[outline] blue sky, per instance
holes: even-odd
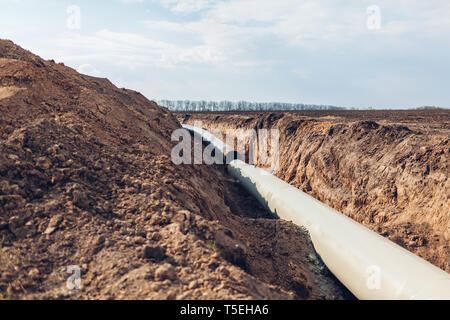
[[[35,0],[0,0],[0,38],[9,39],[47,59],[54,59],[87,74],[108,78],[118,86],[138,90],[152,100],[167,99],[273,101],[299,103],[327,104],[348,107],[392,107],[405,108],[427,105],[450,106],[450,1],[446,0],[227,0],[100,0],[95,1]],[[67,10],[72,5],[79,7],[79,25],[76,11]],[[373,5],[378,11],[368,10]]]

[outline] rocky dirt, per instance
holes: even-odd
[[[423,110],[419,111],[325,111],[281,112],[201,113],[177,114],[179,121],[191,124],[201,120],[204,129],[220,131],[224,133],[228,130],[269,128],[280,129],[280,164],[277,176],[393,241],[450,273],[450,110]]]
[[[7,299],[340,299],[353,297],[332,276],[315,253],[307,233],[288,222],[273,219],[218,166],[190,165],[174,165],[170,158],[172,132],[181,125],[170,112],[135,91],[117,88],[107,80],[83,75],[64,65],[42,59],[8,41],[0,40],[0,298]],[[81,290],[69,290],[65,284],[69,276],[67,270],[73,264],[81,269]]]

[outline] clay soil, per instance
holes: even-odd
[[[350,217],[448,272],[450,271],[450,110],[422,110],[418,111],[316,111],[280,112],[201,113],[177,114],[179,121],[191,124],[201,120],[204,129],[218,130],[224,133],[230,129],[258,129],[263,128],[280,130],[280,145],[278,177]]]
[[[135,91],[116,88],[109,80],[82,75],[64,65],[42,59],[8,41],[0,40],[0,299],[345,299],[353,297],[329,272],[315,252],[307,232],[286,221],[275,220],[227,175],[223,167],[199,165],[174,165],[170,157],[172,146],[171,133],[181,125],[170,112]],[[68,266],[78,266],[81,271],[81,289],[71,290],[67,287]]]

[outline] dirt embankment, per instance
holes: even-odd
[[[280,167],[277,176],[418,255],[450,273],[450,110],[431,111],[312,111],[280,113],[243,112],[238,114],[207,113],[176,114],[179,120],[193,125],[195,121],[202,121],[203,127],[210,130],[246,129],[271,128],[280,130]]]
[[[307,233],[286,222],[270,219],[262,209],[217,167],[194,165],[175,166],[170,159],[172,131],[181,126],[172,114],[136,92],[115,87],[108,80],[83,75],[66,66],[42,59],[8,41],[0,40],[0,298],[145,299],[293,299],[345,298],[351,296],[334,279],[315,254]],[[67,268],[73,264],[81,268],[81,290],[69,290],[66,285],[68,277]]]

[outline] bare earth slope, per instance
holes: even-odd
[[[239,128],[246,129],[275,128],[280,130],[280,167],[277,176],[404,247],[450,273],[450,110],[431,111],[316,111],[294,112],[243,112],[238,114],[216,113],[177,114],[180,121],[192,124],[196,121],[201,121],[205,129],[217,129],[223,131]]]
[[[171,132],[181,126],[171,113],[134,91],[117,88],[107,80],[79,74],[72,69],[40,58],[8,41],[0,40],[0,298],[149,299],[220,299],[307,299],[352,297],[333,278],[315,254],[307,233],[284,221],[270,219],[262,209],[216,166],[176,166],[171,162],[170,153],[173,144],[170,140]],[[72,265],[81,267],[82,285],[81,290],[69,290],[66,285],[67,268]]]

